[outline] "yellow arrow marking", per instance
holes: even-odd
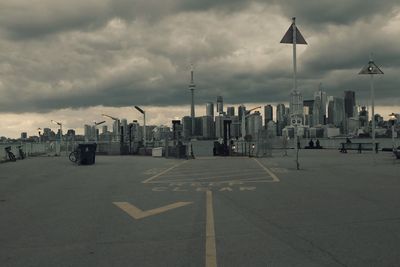
[[[142,210],[131,204],[127,202],[113,202],[113,203],[128,214],[133,218],[137,220],[140,219],[150,216],[162,213],[167,211],[170,210],[188,205],[192,203],[193,202],[178,202],[161,207],[145,211]]]

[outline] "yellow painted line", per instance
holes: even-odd
[[[185,164],[183,163],[189,162],[185,160],[185,161],[179,163],[174,165],[171,167],[151,177],[141,182],[143,183],[147,183],[152,180],[166,173],[179,166]]]
[[[145,211],[142,210],[131,204],[127,202],[114,202],[112,203],[124,211],[128,214],[133,218],[137,220],[137,219],[141,219],[150,216],[162,213],[167,211],[173,209],[188,205],[192,203],[193,202],[178,202],[161,207]]]
[[[215,236],[214,217],[213,210],[212,197],[212,193],[209,189],[207,192],[206,190],[206,257],[205,259],[206,265],[204,266],[209,267],[217,267],[217,262],[216,245]]]
[[[261,168],[263,168],[272,178],[274,182],[280,182],[279,178],[271,171],[266,167],[259,162],[256,158],[253,158],[253,160],[255,160]]]

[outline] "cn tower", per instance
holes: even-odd
[[[191,114],[192,128],[191,135],[194,136],[195,132],[195,114],[194,97],[194,91],[195,87],[194,80],[194,72],[193,65],[191,65],[191,80],[189,85],[189,89],[191,92]]]

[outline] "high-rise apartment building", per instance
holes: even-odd
[[[230,116],[235,116],[235,110],[233,106],[229,107],[227,107],[227,115]]]
[[[218,96],[217,99],[217,115],[222,114],[224,113],[223,108],[223,98],[222,96]]]
[[[287,122],[286,115],[286,109],[284,104],[278,104],[276,108],[276,112],[277,130],[277,135],[280,136],[282,135],[282,131],[284,127],[285,127]]]
[[[345,114],[347,118],[353,117],[355,112],[355,107],[356,103],[355,98],[355,92],[353,91],[344,91],[344,100],[345,110]]]
[[[266,129],[267,127],[267,125],[269,121],[273,121],[273,107],[271,105],[268,105],[264,106],[264,125]]]
[[[213,118],[214,116],[214,106],[213,102],[210,102],[206,103],[206,116],[209,116]]]
[[[322,91],[322,90],[321,86],[318,91],[314,93],[314,97],[313,116],[313,125],[322,125],[326,124],[326,103],[327,99],[326,92]]]

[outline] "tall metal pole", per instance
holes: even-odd
[[[371,93],[371,97],[372,115],[372,136],[373,150],[377,149],[376,148],[375,142],[376,144],[375,137],[375,120],[374,105],[375,95],[374,91],[373,76],[374,75],[370,74],[370,79]],[[377,152],[377,151],[378,150],[374,151]]]
[[[60,139],[60,155],[61,157],[61,153],[62,141],[62,125],[60,122],[60,135],[59,133]]]
[[[392,130],[392,151],[395,151],[396,149],[395,141],[394,137],[395,133],[394,125],[394,121],[393,120],[391,128]]]
[[[191,118],[192,124],[191,135],[194,136],[195,134],[195,114],[194,97],[194,91],[195,87],[194,80],[194,74],[193,65],[191,65],[191,80],[189,86],[189,88],[191,92]]]
[[[292,18],[293,24],[292,23],[293,31],[293,89],[296,90],[297,90],[297,79],[296,74],[297,76],[297,69],[296,52],[296,41],[297,39],[296,32],[295,17]]]
[[[297,38],[296,33],[297,32],[295,22],[295,17],[293,17],[293,43],[293,87],[294,91],[297,91],[297,76],[296,78],[297,73],[297,69],[296,52],[296,42]],[[298,159],[299,154],[299,150],[298,141],[299,143],[298,137],[297,118],[297,113],[298,111],[296,107],[296,115],[295,113],[296,119],[296,124],[294,128],[295,139],[296,159],[296,166],[298,171],[299,169],[299,157]]]
[[[144,147],[146,147],[146,115],[144,111],[143,113],[143,122],[144,120],[143,125],[144,123],[143,130],[143,136],[144,134],[143,138],[144,142]]]

